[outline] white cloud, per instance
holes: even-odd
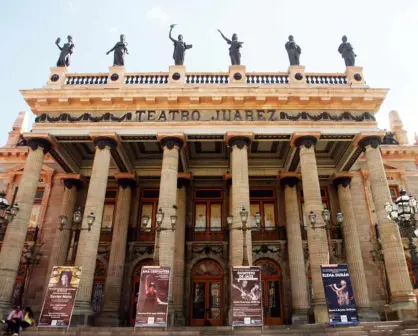
[[[168,20],[168,14],[162,10],[160,6],[155,6],[157,7],[154,7],[149,10],[148,11],[146,15],[149,20],[159,21],[161,24],[165,24]]]
[[[118,30],[118,28],[114,27],[109,28],[109,31],[112,32],[117,32]]]

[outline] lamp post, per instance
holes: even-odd
[[[322,216],[325,223],[325,225],[321,226],[317,226],[316,223],[316,214],[312,211],[310,211],[309,215],[308,215],[311,226],[313,230],[320,229],[325,229],[326,231],[328,244],[329,254],[329,261],[330,263],[334,261],[334,256],[332,252],[332,248],[331,231],[332,228],[337,228],[342,227],[344,219],[344,217],[341,211],[339,209],[336,215],[336,221],[337,225],[332,225],[330,219],[331,221],[331,215],[329,210],[325,207],[321,213]]]
[[[418,235],[417,222],[415,216],[418,211],[417,200],[412,196],[408,196],[405,190],[403,188],[400,192],[400,196],[392,203],[386,203],[385,208],[389,218],[398,225],[401,232],[405,233],[408,239],[408,250],[410,251],[412,267],[414,276],[414,289],[418,289],[418,257],[414,238]]]
[[[89,232],[91,231],[91,228],[95,220],[95,216],[92,211],[87,217],[87,228],[82,228],[81,226],[83,218],[83,215],[79,206],[73,214],[70,228],[66,226],[68,222],[68,217],[64,215],[59,216],[59,231],[71,231],[71,237],[70,241],[73,239],[74,234],[74,241],[71,256],[71,260],[74,260],[77,252],[78,243],[81,231],[86,230]]]
[[[173,215],[174,216],[170,216],[170,219],[171,227],[169,228],[162,227],[162,223],[165,215],[161,208],[159,208],[157,213],[156,214],[156,226],[154,231],[156,232],[155,244],[154,255],[154,264],[155,266],[159,266],[159,245],[160,235],[161,231],[165,231],[169,230],[174,231],[175,229],[176,224],[177,220],[177,216]],[[141,219],[141,225],[143,230],[146,231],[153,231],[150,227],[148,230],[148,224],[150,219],[149,216],[144,215]]]
[[[233,228],[232,226],[233,222],[233,218],[232,216],[228,216],[227,218],[227,222],[229,226],[230,230],[241,230],[243,233],[243,266],[249,266],[248,256],[247,245],[247,238],[246,240],[247,234],[247,230],[251,230],[252,229],[247,227],[248,216],[248,212],[243,206],[240,212],[240,219],[241,217],[242,226],[240,227]]]
[[[6,227],[12,221],[19,211],[19,207],[17,203],[13,204],[9,204],[9,203],[5,197],[6,196],[4,191],[0,192],[0,224],[2,228],[2,229]]]

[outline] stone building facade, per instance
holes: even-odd
[[[172,268],[170,314],[175,325],[229,325],[230,266],[241,265],[246,252],[250,264],[262,266],[265,324],[326,323],[328,319],[319,265],[331,263],[348,263],[361,319],[366,320],[416,317],[416,307],[409,253],[396,225],[388,220],[383,206],[397,197],[401,188],[418,197],[418,145],[410,145],[397,111],[390,112],[390,135],[378,128],[375,117],[388,91],[367,87],[360,67],[347,67],[346,73],[306,73],[303,66],[293,66],[285,73],[248,73],[243,66],[232,66],[226,73],[188,73],[183,66],[172,66],[167,73],[129,73],[122,67],[111,67],[106,74],[71,74],[64,68],[52,68],[48,82],[44,88],[20,91],[36,118],[30,132],[23,132],[22,125],[25,114],[20,112],[4,147],[0,148],[0,184],[10,202],[18,202],[21,211],[10,224],[0,226],[0,310],[4,313],[14,304],[30,305],[37,313],[41,308],[48,276],[53,265],[78,265],[83,267],[83,275],[76,300],[74,323],[129,326],[133,324],[141,266],[153,264],[157,253],[159,264]],[[93,212],[95,219],[90,231],[58,230],[60,215],[71,219],[79,206],[84,215],[81,227],[87,228],[87,215]],[[257,212],[261,215],[261,226],[247,234],[245,252],[239,212],[244,208],[249,214],[249,224],[254,225]],[[308,216],[311,211],[315,213],[318,228],[325,225],[321,213],[325,206],[331,211],[331,229],[312,228]],[[164,214],[162,228],[171,228],[170,216],[177,216],[175,230],[163,230],[156,242],[156,213],[159,208]],[[338,209],[345,215],[342,227],[338,227],[335,218]],[[226,217],[233,216],[232,230],[228,228]],[[204,291],[203,298],[195,296],[197,287]],[[380,239],[376,237],[375,223],[379,225]]]

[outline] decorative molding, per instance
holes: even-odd
[[[291,136],[289,133],[289,135],[283,134],[258,134],[260,135],[255,135],[254,139],[257,140],[290,140]]]
[[[298,165],[300,160],[300,147],[296,148],[296,151],[289,166],[289,171],[296,171]]]
[[[128,112],[120,116],[116,116],[111,113],[105,113],[100,116],[95,117],[90,113],[85,113],[81,115],[76,117],[72,117],[69,113],[63,113],[56,117],[49,116],[48,114],[42,114],[35,118],[35,123],[50,122],[50,123],[65,122],[93,122],[112,121],[117,122],[128,121],[132,121],[132,113]]]
[[[95,146],[102,150],[107,147],[108,147],[111,149],[115,148],[117,145],[116,141],[114,139],[106,137],[98,137],[94,139],[94,142]]]
[[[317,142],[317,138],[313,136],[308,135],[306,136],[302,136],[296,139],[295,141],[295,145],[299,148],[302,146],[303,146],[309,149],[310,148],[313,146],[315,146]]]
[[[49,153],[52,157],[61,167],[66,173],[70,173],[74,171],[68,166],[68,165],[56,151],[51,149]]]
[[[363,152],[366,148],[366,147],[370,145],[372,148],[376,149],[380,146],[381,142],[381,138],[378,136],[368,136],[362,139],[358,142],[358,146],[363,149]]]
[[[360,156],[362,154],[363,150],[361,147],[358,147],[350,158],[346,164],[343,168],[342,170],[345,171],[349,171],[353,165],[357,160]]]
[[[111,148],[111,153],[112,157],[120,171],[124,173],[124,172],[128,172],[128,169],[123,161],[122,157],[121,156],[117,150],[116,147],[112,147],[114,148]]]
[[[166,147],[170,150],[171,150],[175,147],[182,148],[183,144],[183,140],[179,138],[175,137],[165,137],[160,140],[162,148]]]
[[[27,141],[29,147],[34,151],[38,149],[40,147],[42,148],[45,154],[52,148],[52,144],[47,140],[43,138],[29,138]]]
[[[192,250],[192,256],[200,255],[204,254],[207,255],[211,254],[223,256],[223,245],[203,245],[205,246],[199,245],[193,245]]]
[[[298,184],[299,180],[300,179],[296,177],[292,177],[288,176],[290,177],[285,177],[280,180],[280,182],[282,186],[287,186],[291,188],[293,188]]]
[[[338,190],[338,186],[341,185],[345,188],[346,188],[350,185],[352,178],[348,176],[344,176],[346,177],[339,177],[333,180],[334,185],[337,187]]]
[[[250,144],[251,140],[249,138],[240,136],[234,136],[236,137],[231,137],[228,142],[228,145],[231,147],[237,146],[239,149],[243,149],[245,145],[248,148]]]
[[[284,241],[279,241],[278,243],[274,243],[269,245],[265,244],[260,245],[256,245],[252,247],[252,253],[257,256],[253,259],[258,259],[261,257],[269,256],[274,255],[276,259],[277,258],[282,258],[285,250],[285,246],[286,242]]]

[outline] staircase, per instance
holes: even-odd
[[[53,336],[57,335],[80,336],[132,336],[136,335],[153,336],[208,336],[239,335],[261,335],[265,336],[282,335],[309,335],[360,336],[385,336],[389,335],[398,336],[410,336],[414,335],[418,336],[418,322],[413,322],[391,321],[389,322],[365,322],[357,326],[347,327],[333,327],[322,325],[311,324],[290,326],[265,326],[263,329],[254,327],[240,329],[236,327],[233,331],[232,328],[227,326],[219,327],[177,327],[166,331],[156,328],[141,329],[135,331],[131,328],[82,327],[73,327],[68,330],[44,329],[39,330],[35,329],[26,330],[20,335],[35,336]]]

